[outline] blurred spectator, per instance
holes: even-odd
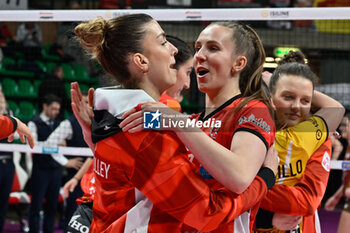
[[[345,204],[344,204],[338,227],[338,233],[345,233],[349,231],[350,225],[350,171],[348,171],[350,170],[344,171],[344,181],[343,179],[344,190]],[[346,118],[345,122],[346,124],[344,127],[343,131],[347,138],[347,148],[345,156],[345,160],[350,161],[350,114],[348,114],[344,117]]]
[[[341,135],[341,139],[332,138],[332,160],[344,160],[350,138],[346,130],[349,124],[349,119],[345,116],[342,121],[339,127],[339,131]],[[322,201],[324,204],[329,198],[330,200],[332,195],[334,196],[338,189],[340,188],[342,189],[343,172],[342,170],[338,170],[332,169],[330,172],[329,180],[328,181],[327,188]],[[342,205],[344,200],[342,197],[343,195],[339,196],[336,204]],[[342,192],[338,192],[338,194],[342,194]]]
[[[74,35],[74,28],[79,24],[76,22],[62,22],[60,23],[59,23],[57,31],[57,39],[56,43],[60,46],[68,45],[70,44],[66,44]],[[81,9],[81,6],[78,1],[71,1],[69,7],[70,5],[69,9],[72,10],[77,10]]]
[[[2,232],[6,218],[7,211],[8,205],[9,195],[11,191],[14,175],[15,171],[15,167],[13,161],[13,152],[0,152],[0,188],[1,186],[0,195],[0,232]],[[0,115],[7,115],[11,112],[7,106],[5,97],[0,86]],[[7,143],[7,138],[0,140],[0,143]]]
[[[267,25],[269,28],[278,29],[285,29],[289,30],[292,29],[292,21],[288,21],[284,20],[285,21],[267,21]],[[293,5],[291,0],[270,0],[267,6],[267,7],[276,8],[286,7],[290,7]]]
[[[312,7],[314,1],[312,0],[295,0],[294,3],[294,7]]]
[[[57,49],[61,49],[61,53],[62,53],[61,57],[68,57],[70,61],[68,62],[76,62],[81,64],[82,57],[86,56],[82,53],[82,49],[78,46],[77,45],[77,41],[73,40],[74,36],[74,29],[77,25],[77,23],[75,22],[62,22],[58,24],[57,33],[57,40],[55,44],[56,45]]]
[[[7,25],[6,23],[0,22],[0,64],[2,60],[3,55],[4,56],[14,57],[17,47],[17,38],[14,36],[13,35]]]
[[[18,50],[24,53],[26,59],[29,60],[41,59],[41,50],[42,36],[42,32],[40,28],[37,23],[31,22],[27,22],[19,25],[17,29],[17,37],[19,45],[24,47],[19,47]]]
[[[92,60],[82,48],[79,43],[75,38],[74,28],[79,24],[76,22],[62,22],[58,24],[57,33],[57,40],[52,48],[57,50],[63,54],[62,59],[67,62],[73,65],[79,64],[84,66],[90,76],[92,75],[95,76],[98,71],[94,60]],[[70,9],[73,10],[82,9],[82,8],[78,1],[71,1],[70,4]],[[58,50],[63,49],[60,51]]]
[[[2,87],[0,84],[0,115],[9,115],[10,110],[7,105],[5,97],[2,91]]]
[[[75,10],[81,9],[81,6],[79,2],[77,1],[71,1],[70,4],[70,9]]]
[[[69,147],[88,147],[84,140],[81,127],[76,118],[74,114],[71,117],[61,122],[59,126],[54,130],[43,144],[44,145],[54,146],[65,145]],[[82,164],[82,162],[86,157],[79,156],[61,155],[51,155],[57,162],[66,167],[66,171],[62,179],[66,182],[69,180],[73,179],[73,178]],[[84,194],[80,186],[80,181],[75,177],[77,183],[75,187],[65,201],[66,203],[64,213],[63,228],[65,231],[72,216],[77,207],[76,199],[80,197]],[[83,99],[87,104],[88,100],[88,94],[84,92],[83,95]]]
[[[56,55],[60,56],[64,63],[65,62],[70,63],[76,60],[79,56],[83,56],[83,54],[77,54],[76,51],[69,49],[72,47],[72,43],[71,39],[74,35],[74,29],[77,24],[76,22],[61,22],[58,24],[57,33],[57,39],[51,46],[48,52],[49,54]],[[74,10],[81,9],[81,7],[78,1],[73,1],[69,3],[69,7],[70,10]]]
[[[3,54],[3,52],[1,48],[0,49],[0,66],[2,64]]]
[[[0,46],[8,46],[6,45],[10,44],[16,40],[16,39],[12,34],[7,25],[6,23],[0,22]]]
[[[27,22],[19,25],[17,29],[17,37],[20,43],[24,46],[33,47],[37,46],[41,46],[42,40],[42,35],[41,28],[36,23],[32,22]]]
[[[31,180],[31,193],[32,197],[29,214],[29,222],[30,232],[35,233],[39,233],[40,212],[45,198],[43,232],[53,232],[55,221],[58,203],[59,189],[61,184],[62,166],[54,160],[49,154],[33,154],[33,166]],[[60,122],[57,118],[60,108],[60,100],[58,97],[51,94],[44,97],[43,108],[42,112],[31,120],[28,124],[28,126],[34,137],[35,142],[45,141],[54,130],[58,126]]]
[[[126,8],[131,6],[131,0],[101,0],[100,3],[100,8],[105,9],[121,9]]]
[[[0,155],[0,210],[0,232],[3,232],[4,225],[6,218],[8,205],[9,201],[9,197],[13,184],[14,177],[16,168],[13,160],[14,152],[2,152],[1,150]],[[29,130],[26,125],[19,120],[12,117],[12,111],[8,108],[5,97],[2,91],[1,84],[0,86],[0,103],[1,129],[1,137],[0,143],[8,143],[14,139],[13,134],[7,135],[3,133],[6,133],[5,125],[3,124],[4,116],[11,116],[6,120],[11,120],[13,124],[13,129],[11,133],[17,130],[23,143],[25,139],[23,136],[27,137],[29,143],[32,148],[34,145],[33,136],[31,135]],[[3,138],[7,136],[9,138]]]
[[[325,209],[329,211],[333,211],[338,204],[342,205],[342,211],[338,227],[338,233],[345,233],[349,232],[350,224],[350,171],[344,171],[344,176],[343,183],[337,191],[329,198],[327,200],[325,204]],[[345,141],[343,141],[343,148],[344,148],[342,153],[345,154],[344,159],[346,160],[350,160],[350,121],[350,114],[347,114],[343,119],[339,128],[342,136]],[[344,197],[345,201],[345,204],[339,201]]]
[[[131,1],[131,8],[136,9],[147,9],[149,4],[150,4],[150,1],[148,0],[129,0],[130,3]]]
[[[59,119],[63,119],[64,114],[64,110],[70,110],[70,105],[64,85],[63,80],[63,75],[64,75],[62,67],[59,64],[52,69],[52,75],[48,76],[39,86],[38,95],[40,106],[42,106],[42,102],[44,98],[47,94],[53,94],[61,98],[62,102],[61,103],[61,109],[59,115]]]

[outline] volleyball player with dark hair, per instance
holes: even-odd
[[[190,86],[190,76],[193,69],[193,49],[190,48],[188,44],[179,38],[174,36],[168,35],[167,34],[166,39],[171,43],[178,49],[178,53],[175,56],[175,64],[174,68],[176,69],[176,80],[175,84],[170,87],[161,95],[160,100],[163,103],[176,111],[180,112],[182,111],[180,103],[183,99],[182,92],[183,89],[188,89]]]
[[[330,158],[332,147],[328,134],[334,131],[339,123],[344,110],[341,104],[335,100],[314,90],[316,76],[305,63],[305,56],[300,52],[291,52],[285,55],[268,81],[272,100],[276,108],[276,117],[279,130],[276,133],[275,147],[278,152],[280,163],[275,186],[269,191],[266,198],[262,201],[256,221],[254,232],[311,232],[317,232],[320,227],[317,212],[326,188],[330,169]],[[315,114],[309,117],[311,106],[316,110]]]
[[[113,75],[124,87],[143,89],[149,96],[145,95],[141,90],[129,90],[101,89],[95,91],[95,114],[92,127],[93,142],[97,142],[96,147],[92,146],[95,151],[95,174],[97,191],[94,200],[94,218],[90,231],[95,232],[106,231],[114,232],[127,231],[141,227],[146,227],[148,232],[179,232],[183,222],[203,231],[213,230],[218,227],[220,223],[228,223],[232,225],[234,219],[259,202],[260,195],[264,195],[264,188],[257,192],[261,188],[258,184],[260,179],[254,175],[251,186],[246,191],[239,195],[229,192],[223,187],[210,190],[203,180],[194,172],[194,168],[187,157],[187,151],[174,134],[167,132],[146,131],[133,134],[122,132],[118,125],[120,121],[119,116],[128,109],[146,100],[158,100],[161,94],[175,82],[173,72],[174,62],[173,57],[177,51],[165,38],[164,32],[154,20],[148,16],[141,14],[120,16],[107,22],[101,19],[77,26],[76,32],[82,44],[86,49],[91,51],[107,72]],[[77,116],[82,107],[77,86],[73,86],[72,96],[73,100],[73,110]],[[273,173],[270,169],[265,168],[258,174],[272,178]],[[275,157],[270,154],[266,161],[274,170]],[[89,125],[78,116],[84,131],[89,133]],[[261,142],[263,146],[263,161],[266,153],[265,145]],[[274,138],[273,129],[270,136],[264,135],[268,138]],[[132,218],[136,215],[142,218]],[[118,105],[114,102],[118,98]]]

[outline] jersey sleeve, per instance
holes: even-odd
[[[193,164],[188,160],[186,149],[174,138],[177,136],[169,136],[169,134],[153,133],[148,135],[145,139],[135,155],[135,164],[133,172],[130,175],[130,179],[137,189],[141,191],[154,205],[176,218],[180,221],[201,231],[206,232],[216,229],[220,224],[224,224],[232,221],[237,217],[259,203],[266,194],[268,187],[267,176],[261,175],[256,177],[253,182],[245,192],[239,195],[235,194],[224,188],[216,190],[211,190],[208,186],[203,178],[194,172]],[[273,175],[270,177],[274,183]]]
[[[324,119],[319,116],[313,116],[293,127],[288,128],[284,130],[281,130],[281,135],[292,138],[294,145],[299,148],[303,148],[310,156],[327,140],[328,136],[328,128],[326,123]]]
[[[271,211],[272,212],[292,215],[303,216],[313,215],[320,204],[323,196],[325,192],[328,180],[330,168],[330,158],[332,147],[330,139],[328,139],[310,158],[307,163],[305,171],[300,181],[293,187],[281,184],[282,185],[275,185],[268,193],[261,203],[260,208]]]
[[[265,104],[257,100],[253,100],[248,103],[244,108],[237,112],[237,118],[235,130],[234,134],[239,131],[247,131],[255,135],[261,139],[265,145],[268,150],[272,145],[274,141],[275,135],[275,125],[268,108]]]
[[[7,137],[16,130],[17,126],[17,123],[15,119],[10,117],[4,116],[0,116],[0,130],[1,128],[0,135],[0,139],[3,139]]]
[[[179,102],[177,100],[170,96],[164,93],[160,96],[160,100],[159,101],[175,111],[180,112],[182,112],[181,106]]]

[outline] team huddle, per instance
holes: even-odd
[[[85,140],[94,154],[93,162],[84,167],[80,184],[84,194],[78,201],[79,205],[68,226],[67,232],[192,232],[232,232],[236,233],[259,232],[291,232],[320,233],[320,225],[317,212],[327,185],[332,147],[330,138],[342,120],[345,110],[339,102],[315,90],[316,76],[305,62],[304,54],[291,52],[283,58],[273,73],[263,72],[265,53],[260,37],[250,26],[235,22],[212,22],[200,33],[195,43],[195,52],[179,38],[167,36],[160,26],[151,16],[144,14],[130,14],[107,20],[100,18],[78,25],[75,29],[76,37],[80,43],[123,88],[106,88],[90,89],[88,104],[84,99],[77,82],[71,84],[72,109],[82,129]],[[200,113],[189,116],[180,112],[181,89],[189,87],[189,77],[193,68],[196,73],[198,89],[205,94],[205,109]],[[143,129],[143,113],[158,111],[174,122],[185,119],[203,122],[210,120],[220,121],[220,124],[194,124],[184,128],[181,124],[173,124],[165,129]]]

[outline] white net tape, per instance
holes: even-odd
[[[35,146],[32,150],[28,145],[14,144],[10,144],[0,143],[0,151],[3,151],[14,152],[14,151],[26,153],[41,153],[58,154],[82,156],[86,156],[90,157],[93,156],[92,151],[88,148],[67,147],[39,146]],[[344,161],[338,160],[336,161],[332,160],[331,163],[331,169],[338,170],[350,170],[350,161]]]
[[[0,11],[0,21],[7,22],[19,22],[30,21],[53,22],[76,21],[85,21],[94,19],[98,16],[100,16],[107,19],[126,14],[139,13],[145,13],[150,15],[155,19],[159,21],[206,21],[229,20],[256,21],[263,20],[263,21],[270,20],[333,20],[350,19],[350,7],[322,7],[320,8],[246,8],[242,9],[238,8],[210,9],[162,9],[140,10],[55,10],[6,10]]]
[[[93,156],[92,152],[90,148],[72,147],[64,147],[44,146],[35,146],[32,150],[28,145],[16,144],[0,143],[0,151],[11,152],[16,152],[14,151],[28,153],[32,153],[59,154],[70,155],[85,156]]]

